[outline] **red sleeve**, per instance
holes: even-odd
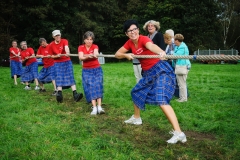
[[[34,55],[34,52],[33,48],[29,48],[29,53],[32,55]]]
[[[132,41],[128,40],[123,46],[125,49],[130,50],[131,50],[131,47],[130,42]]]
[[[83,52],[84,54],[84,47],[85,46],[81,45],[78,47],[78,52]]]
[[[99,49],[97,45],[93,44],[93,49]]]
[[[143,43],[145,46],[147,42],[149,42],[153,43],[151,39],[150,38],[146,36],[142,36]]]
[[[41,52],[41,45],[38,49],[37,54],[38,55],[42,55]]]
[[[68,40],[64,39],[62,39],[63,41],[63,46],[65,46],[63,47],[68,46]]]

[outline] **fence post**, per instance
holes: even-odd
[[[105,58],[103,57],[98,57],[98,60],[100,64],[105,64]],[[98,53],[101,55],[102,55],[102,52]]]

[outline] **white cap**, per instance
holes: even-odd
[[[61,35],[60,30],[55,30],[52,32],[52,36]]]

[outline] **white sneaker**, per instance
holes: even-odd
[[[176,99],[176,101],[181,102],[186,102],[187,100],[188,99],[178,98],[180,99]]]
[[[25,86],[25,88],[23,89],[27,90],[31,90],[31,87]]]
[[[142,120],[141,117],[137,118],[134,117],[134,115],[132,115],[131,118],[125,121],[124,122],[128,124],[141,125],[142,124]]]
[[[178,142],[179,141],[183,143],[185,143],[187,141],[186,136],[182,131],[181,133],[177,131],[172,130],[174,131],[171,131],[168,133],[173,134],[173,137],[166,142],[173,144],[174,144]]]
[[[100,106],[98,106],[97,109],[97,113],[100,114],[104,114],[105,113],[104,109]]]
[[[91,115],[97,115],[97,107],[92,107],[92,110]]]
[[[37,86],[36,85],[35,90],[39,90],[41,88]]]

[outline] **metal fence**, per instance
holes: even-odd
[[[199,49],[196,51],[194,51],[194,55],[238,55],[238,50],[234,49],[228,50],[220,50],[222,49],[216,50],[210,50],[212,49],[206,50],[199,50]]]

